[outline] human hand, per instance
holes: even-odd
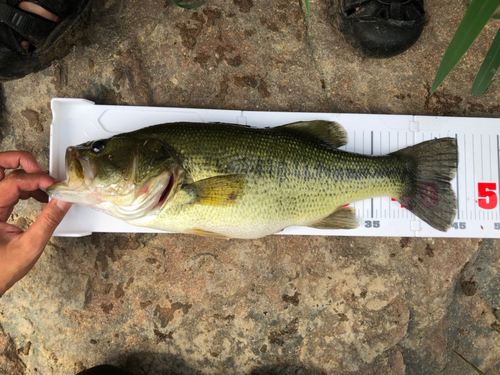
[[[28,273],[39,258],[53,233],[71,206],[71,203],[53,199],[45,206],[40,215],[25,233],[19,227],[6,223],[19,200],[33,198],[41,202],[48,202],[48,197],[40,188],[46,188],[57,182],[36,161],[30,153],[24,152],[12,151],[8,152],[0,152],[0,296]],[[17,169],[6,175],[5,169]]]

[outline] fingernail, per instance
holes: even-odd
[[[68,211],[70,208],[72,204],[72,203],[61,200],[56,199],[56,203],[57,207],[58,207],[63,211]]]

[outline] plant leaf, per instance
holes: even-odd
[[[310,21],[310,11],[309,0],[304,0],[306,8],[308,18]]]
[[[483,94],[491,83],[497,71],[500,66],[500,29],[499,29],[484,60],[472,86],[471,91],[474,95],[479,96],[483,95]]]
[[[483,375],[487,375],[483,372],[477,367],[472,363],[469,361],[459,353],[453,349],[452,349],[456,354],[472,367],[478,374]]]
[[[500,0],[472,0],[454,36],[447,49],[436,74],[431,90],[431,96],[455,66],[471,45],[500,5]]]

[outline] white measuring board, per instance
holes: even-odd
[[[423,141],[441,137],[453,137],[457,139],[459,154],[459,164],[457,174],[452,184],[457,196],[457,214],[452,227],[446,232],[437,231],[422,221],[389,197],[380,197],[350,203],[356,210],[360,225],[356,230],[324,230],[302,227],[289,227],[278,234],[368,236],[422,237],[465,237],[500,238],[500,207],[498,198],[500,182],[500,119],[390,115],[243,111],[96,105],[89,100],[54,98],[52,102],[53,121],[51,125],[50,158],[50,174],[62,181],[66,177],[64,160],[66,147],[157,124],[181,121],[210,123],[222,122],[261,127],[272,127],[296,121],[323,119],[338,122],[347,130],[349,140],[347,145],[341,148],[348,151],[371,155],[383,155]],[[96,232],[162,232],[157,230],[133,226],[115,218],[79,205],[74,205],[54,234],[56,236],[84,236]]]

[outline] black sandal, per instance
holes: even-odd
[[[39,71],[46,68],[55,60],[63,57],[69,53],[70,49],[83,34],[84,28],[89,22],[91,6],[91,0],[0,0],[0,83],[23,77],[28,74]],[[22,1],[27,1],[38,5],[59,17],[59,21],[55,23],[35,14],[19,9],[18,4]],[[20,43],[27,40],[30,44],[29,49],[25,49]]]
[[[381,58],[394,56],[406,50],[416,42],[422,33],[425,21],[425,14],[422,0],[334,0],[331,9],[335,25],[344,36],[347,42],[367,56]]]

